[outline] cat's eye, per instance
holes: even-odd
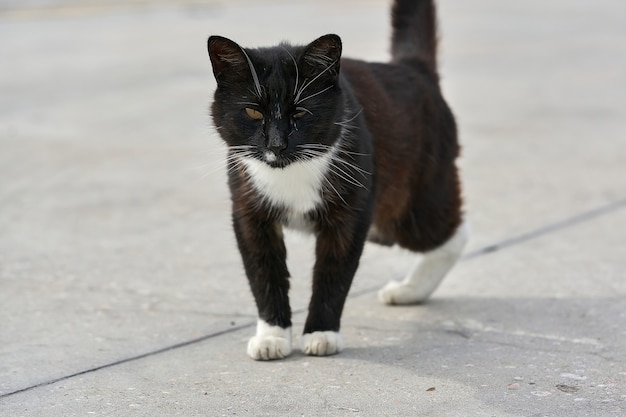
[[[292,117],[292,118],[297,119],[299,119],[307,115],[307,113],[311,113],[307,110],[305,110],[303,109],[299,108],[295,110],[299,110],[299,111],[293,114]]]
[[[254,109],[250,108],[245,108],[245,111],[248,117],[255,120],[259,120],[263,119],[263,114],[260,112]]]

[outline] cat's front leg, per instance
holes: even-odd
[[[289,284],[288,280],[289,274],[286,264],[286,249],[283,241],[281,225],[276,222],[249,215],[243,215],[235,212],[233,218],[236,237],[252,292],[256,302],[259,317],[257,322],[256,335],[250,339],[247,349],[248,356],[256,360],[269,360],[286,358],[292,352],[291,321],[291,313],[288,296]]]
[[[307,355],[324,356],[339,353],[343,348],[343,340],[339,332],[342,312],[349,289],[360,259],[367,231],[367,222],[365,216],[362,220],[349,227],[345,225],[326,228],[318,234],[316,248],[316,262],[314,267],[312,296],[301,342],[302,351]]]

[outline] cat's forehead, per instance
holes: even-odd
[[[248,51],[248,54],[259,64],[268,67],[291,67],[293,70],[296,65],[302,48],[293,47],[288,44],[282,43],[277,46],[256,48]]]
[[[255,67],[260,65],[262,71],[295,71],[296,62],[296,57],[288,51],[278,47],[278,48],[259,49],[253,60]]]
[[[259,48],[249,52],[253,69],[256,73],[265,99],[271,101],[283,100],[293,95],[293,91],[298,79],[297,57],[294,55],[298,52],[293,52],[282,46],[270,48]]]

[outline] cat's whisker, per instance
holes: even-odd
[[[334,187],[329,179],[325,176],[324,179],[325,183],[329,185],[339,198],[346,206],[347,204],[347,203],[338,190]]]
[[[261,87],[259,81],[258,75],[251,60],[248,55],[245,51],[244,49],[241,49],[246,59],[250,69],[251,74],[253,78],[254,85],[256,90],[256,94],[255,94],[260,100],[262,96],[262,92]]]
[[[371,153],[365,153],[349,151],[341,149],[338,149],[338,152],[341,153],[349,155],[362,156],[371,156]]]
[[[349,162],[343,158],[330,152],[331,146],[320,144],[306,144],[302,145],[299,145],[302,153],[310,157],[320,157],[326,155],[330,155],[332,163],[331,169],[334,174],[346,181],[358,187],[368,189],[361,182],[356,179],[354,175],[352,175],[347,171],[352,171],[360,175],[365,178],[371,174],[357,165]],[[338,152],[342,152],[340,148]],[[341,165],[345,166],[342,169]]]
[[[342,158],[338,155],[331,154],[333,161],[340,163],[358,172],[364,176],[371,175],[371,173],[359,167],[356,163],[352,163],[345,160],[345,158]],[[301,147],[310,152],[319,152],[316,156],[320,156],[324,155],[328,153],[332,147],[327,145],[319,144],[308,144],[304,145],[301,145]],[[323,152],[306,148],[312,145],[316,145],[312,147],[316,147],[327,150],[327,152]],[[345,151],[339,148],[337,152],[340,153],[350,153],[349,151]],[[369,156],[369,154],[361,154],[359,155]],[[358,153],[352,153],[358,155]]]
[[[346,123],[350,122],[354,120],[362,113],[363,109],[362,107],[354,116],[349,119],[342,121],[345,123]]]
[[[356,119],[361,113],[364,109],[362,107],[355,115],[348,119],[335,122],[333,123],[336,125],[340,126],[349,130],[352,129],[359,129],[359,127],[350,123]]]
[[[348,173],[340,168],[336,165],[331,165],[330,169],[334,174],[348,182],[353,185],[358,186],[356,187],[367,189],[364,185],[357,180]]]
[[[329,170],[338,177],[344,180],[349,183],[358,187],[368,189],[364,185],[348,172],[340,167],[337,163],[341,163],[345,164],[344,160],[334,155],[330,154],[332,162],[337,162],[330,165]],[[308,149],[303,150],[305,151],[301,151],[302,154],[311,157],[319,157],[323,156],[328,155],[328,152],[324,152]]]
[[[254,157],[254,152],[251,151],[254,147],[250,145],[242,145],[239,147],[235,146],[229,147],[230,151],[226,158],[226,167],[228,172],[230,173],[234,172],[242,167],[245,167],[244,158],[250,158]]]
[[[311,148],[329,150],[333,148],[333,146],[329,145],[322,144],[316,143],[310,143],[306,144],[297,145],[298,147],[307,148]],[[369,156],[372,154],[370,153],[363,153],[350,151],[343,149],[340,147],[335,147],[335,148],[337,152],[351,155],[364,156]]]
[[[255,148],[255,146],[253,145],[230,145],[232,146],[228,146],[228,150],[251,150]]]
[[[342,158],[335,156],[334,160],[341,163],[346,166],[360,173],[361,175],[366,176],[372,175],[373,174],[355,164],[349,162]]]
[[[310,167],[323,179],[321,184],[323,189],[330,193],[334,192],[341,201],[345,204],[347,204],[345,200],[337,189],[332,183],[328,177],[327,173],[322,172],[320,168],[314,165]],[[305,162],[307,159],[302,158],[302,154],[296,156],[296,162]],[[313,157],[323,155],[321,154],[315,154],[313,155],[308,155]]]
[[[192,171],[202,171],[199,178],[203,179],[213,175],[227,171],[228,163],[235,157],[227,153],[224,155],[224,149],[219,149],[218,151],[214,150],[206,151],[202,153],[209,153],[210,155],[219,154],[220,158],[215,162],[207,162],[194,167],[188,168]]]
[[[325,92],[334,87],[334,86],[330,85],[332,86],[327,87],[322,90],[310,95],[295,102],[295,104],[299,104],[309,99]]]
[[[294,65],[296,72],[296,78],[295,83],[294,90],[293,94],[296,95],[298,87],[299,81],[299,71],[297,63],[294,56],[290,53],[288,49],[281,45],[282,47],[287,53],[290,57],[294,64]]]
[[[297,93],[295,98],[294,99],[295,104],[299,104],[302,100],[300,100],[300,96],[304,91],[307,87],[317,80],[320,77],[327,71],[333,67],[336,62],[336,60],[334,60],[323,70],[316,76],[305,84],[303,82],[303,85]]]
[[[322,172],[319,168],[315,167],[315,171],[323,178],[323,180],[322,184],[324,184],[328,185],[341,201],[346,205],[347,205],[347,203],[335,186],[332,183],[326,174]]]

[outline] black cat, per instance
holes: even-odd
[[[258,309],[259,319],[256,334],[248,343],[248,355],[261,360],[284,358],[292,352],[288,273],[282,229],[286,227],[309,231],[317,236],[312,296],[301,342],[303,352],[310,355],[332,355],[342,350],[343,344],[339,332],[342,310],[366,240],[389,245],[397,244],[425,255],[402,282],[391,282],[378,293],[381,300],[389,304],[416,303],[427,299],[459,257],[467,239],[462,219],[460,182],[455,164],[459,149],[454,118],[441,95],[437,75],[435,7],[431,0],[395,0],[392,11],[392,61],[387,64],[341,59],[342,43],[337,35],[325,35],[305,46],[283,44],[269,48],[247,49],[224,37],[212,36],[207,42],[217,86],[212,107],[213,120],[228,148],[228,171],[234,229],[245,268]]]

